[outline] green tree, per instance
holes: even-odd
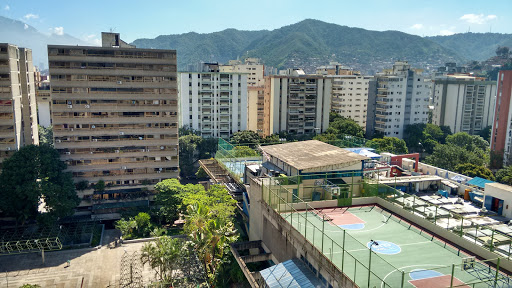
[[[259,134],[251,130],[245,130],[243,131],[239,131],[234,133],[230,139],[230,143],[235,144],[258,144],[260,143],[262,139]]]
[[[148,237],[152,231],[153,226],[150,220],[150,215],[144,212],[139,212],[135,217],[131,217],[128,219],[121,219],[115,222],[115,228],[120,230],[122,234],[124,239],[139,238]]]
[[[446,136],[446,143],[455,145],[463,148],[469,151],[474,151],[478,149],[483,151],[487,151],[490,147],[489,143],[481,137],[477,135],[471,135],[465,132],[459,132],[452,135]]]
[[[39,143],[41,145],[48,145],[52,147],[54,146],[53,139],[53,126],[45,127],[38,125]]]
[[[507,166],[509,167],[506,167],[497,171],[496,174],[496,181],[500,183],[508,185],[512,185],[512,166]]]
[[[485,158],[482,150],[469,151],[462,147],[449,143],[451,144],[440,144],[436,145],[433,152],[430,156],[426,157],[425,162],[434,166],[453,171],[457,165],[467,163],[472,163],[479,166],[483,166],[485,163]]]
[[[248,146],[235,146],[233,150],[231,150],[233,157],[245,157],[258,156],[258,153],[254,150],[252,149]]]
[[[481,130],[478,134],[481,138],[482,137],[485,141],[490,142],[491,136],[491,134],[492,126],[487,126]]]
[[[191,134],[179,137],[179,163],[181,175],[185,177],[189,177],[193,175],[195,170],[194,167],[195,162],[199,159],[199,149],[198,149],[203,141],[203,138],[197,135]]]
[[[379,152],[387,152],[395,154],[404,154],[408,153],[408,149],[404,140],[394,137],[386,137],[382,138],[375,138],[367,142],[367,146],[376,147],[378,147]]]
[[[464,163],[456,166],[455,167],[455,171],[461,174],[466,175],[472,177],[478,177],[486,179],[493,181],[495,180],[495,177],[489,169],[483,166],[477,165],[470,163]]]
[[[197,172],[195,173],[196,177],[196,178],[200,179],[204,178],[208,178],[208,175],[205,170],[201,167],[199,167]]]
[[[37,284],[25,284],[19,287],[20,288],[41,288],[41,286]]]
[[[184,229],[191,239],[194,244],[194,248],[204,266],[211,286],[215,286],[220,269],[227,260],[229,252],[229,245],[237,240],[238,237],[232,221],[230,217],[226,218],[219,215],[209,207],[201,203],[196,203],[187,207],[187,217]]]
[[[189,249],[183,249],[185,242],[181,239],[168,237],[168,236],[158,237],[154,242],[145,243],[141,250],[141,262],[144,264],[148,264],[156,273],[158,279],[162,282],[168,284],[174,284],[174,276],[184,263],[184,258],[183,252],[187,253]]]
[[[333,121],[329,123],[329,127],[326,131],[326,134],[333,134],[337,135],[344,134],[364,138],[364,128],[362,127],[356,122],[353,119],[341,117],[333,117]]]
[[[181,205],[181,195],[184,185],[180,184],[177,179],[167,179],[160,182],[155,185],[155,190],[158,192],[155,197],[155,205],[157,210],[157,214],[161,220],[171,224],[179,218],[179,209]]]
[[[100,179],[94,186],[95,191],[102,192],[106,191],[105,190],[106,185],[105,184],[104,180]]]
[[[2,172],[0,176],[0,209],[5,214],[16,218],[18,223],[24,224],[26,220],[38,218],[53,220],[73,214],[73,210],[79,203],[80,201],[76,193],[71,173],[63,172],[66,168],[65,162],[60,161],[60,154],[53,148],[48,145],[29,145],[22,148],[11,156],[11,157],[3,162]],[[38,211],[39,203],[44,203],[44,210]]]
[[[76,190],[80,191],[84,191],[85,189],[89,188],[89,182],[86,180],[82,180],[84,181],[81,181],[77,183],[76,184]]]

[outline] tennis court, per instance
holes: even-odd
[[[360,287],[416,287],[420,288],[461,287],[512,287],[512,280],[501,272],[497,272],[489,262],[482,262],[475,259],[447,243],[395,216],[377,206],[347,207],[342,207],[280,214],[288,221],[343,272]]]

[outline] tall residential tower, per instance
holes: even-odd
[[[51,85],[52,108],[51,108],[55,147],[61,153],[61,157],[68,165],[68,171],[72,172],[76,182],[86,180],[93,184],[104,181],[107,188],[103,190],[102,185],[80,192],[82,199],[78,212],[83,214],[94,213],[96,218],[109,217],[119,217],[118,213],[100,217],[99,214],[112,213],[124,208],[138,206],[148,206],[151,196],[154,184],[164,179],[178,177],[178,107],[176,71],[176,52],[172,50],[139,49],[122,41],[117,33],[102,33],[102,47],[48,45],[48,50]]]
[[[34,77],[34,67],[32,61],[32,50],[24,48],[18,48],[17,46],[4,43],[0,43],[0,164],[4,160],[9,157],[23,146],[33,144],[39,144],[35,88]]]

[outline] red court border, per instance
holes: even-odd
[[[444,276],[440,276],[420,279],[414,280],[409,280],[408,282],[417,288],[443,288],[450,287],[451,281],[451,275],[442,275]],[[471,288],[470,286],[466,285],[464,285],[465,283],[461,281],[456,277],[453,277],[453,287],[462,288]]]

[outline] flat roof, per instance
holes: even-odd
[[[494,182],[490,183],[485,183],[486,188],[488,186],[489,186],[500,189],[505,190],[509,192],[512,192],[512,186],[507,185],[505,184]]]
[[[277,158],[291,166],[299,170],[309,169],[323,167],[332,165],[351,164],[369,159],[369,158],[329,144],[316,140],[310,140],[306,141],[294,142],[260,147],[264,152],[272,156]]]

